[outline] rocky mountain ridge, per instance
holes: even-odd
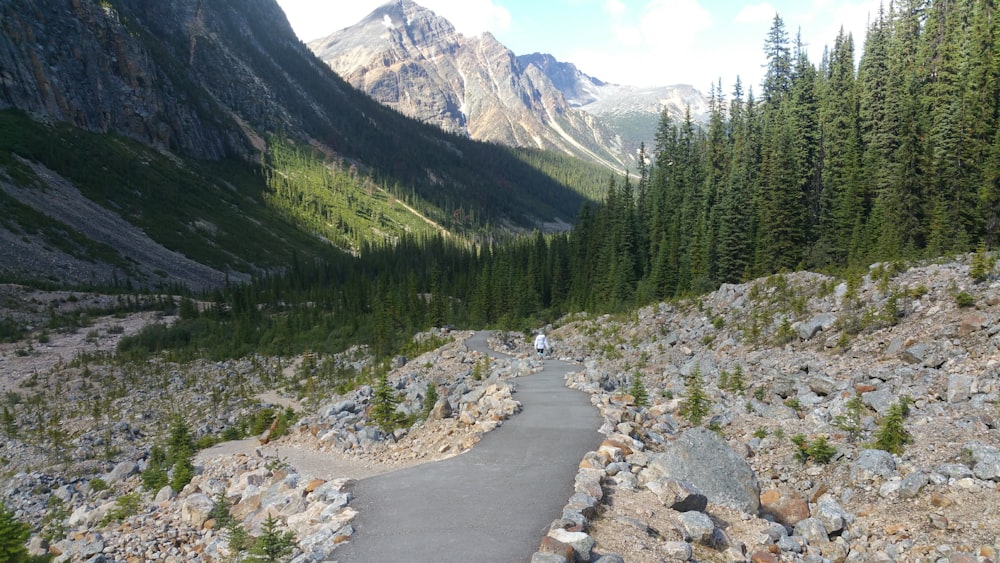
[[[961,260],[909,266],[879,264],[865,275],[843,279],[809,273],[786,274],[722,288],[704,297],[646,307],[628,316],[573,316],[548,329],[557,356],[581,364],[566,382],[591,394],[604,419],[605,444],[582,460],[575,493],[540,545],[537,561],[994,561],[1000,544],[1000,423],[1000,283],[994,275],[977,282],[970,275],[971,256]],[[69,543],[54,543],[67,559],[89,545],[144,546],[141,557],[185,557],[212,561],[227,542],[208,520],[173,528],[163,522],[182,522],[220,487],[245,501],[259,494],[280,506],[283,498],[316,498],[302,489],[316,477],[326,484],[324,505],[272,511],[288,526],[330,518],[323,533],[324,545],[349,540],[349,499],[344,498],[336,477],[361,477],[365,472],[318,476],[317,467],[337,467],[345,460],[360,460],[377,471],[462,451],[506,416],[516,416],[516,376],[528,376],[536,365],[523,334],[498,337],[494,347],[521,357],[483,370],[459,340],[411,361],[398,361],[389,379],[404,397],[403,412],[420,411],[427,384],[440,385],[444,398],[431,421],[389,438],[376,432],[364,414],[371,390],[322,397],[289,437],[277,441],[277,456],[253,454],[199,462],[201,475],[178,496],[143,493],[140,513],[112,526],[81,517],[138,486],[137,471],[156,425],[135,411],[136,401],[115,400],[128,432],[91,430],[86,413],[62,417],[80,454],[72,479],[46,465],[43,447],[5,437],[3,454],[18,471],[0,490],[19,516],[40,524],[50,491],[66,489],[65,519],[81,509],[71,527],[63,520]],[[209,390],[223,373],[236,373],[255,393],[286,379],[252,366],[278,364],[259,358],[236,364],[167,367],[174,395],[183,397],[189,381],[206,385],[189,411],[209,413]],[[27,394],[100,376],[106,388],[130,385],[94,358],[87,363],[91,376],[67,374],[68,358],[47,368],[5,371],[16,376],[6,389]],[[872,446],[903,396],[913,399],[902,421],[906,436],[895,454]],[[46,344],[30,349],[23,343],[1,346],[8,367],[45,355]],[[692,424],[690,410],[695,376],[705,393],[703,421]],[[201,435],[237,412],[235,403],[194,424]],[[116,481],[111,493],[88,490],[87,482],[98,476]],[[316,545],[299,541],[298,561],[306,561]],[[184,541],[166,541],[169,529],[184,529]],[[821,438],[834,450],[826,456],[814,447]],[[31,416],[27,401],[14,409],[17,416]],[[130,560],[126,552],[113,549],[112,561]],[[308,461],[301,451],[311,451],[327,461]],[[253,489],[246,489],[245,473],[257,475]],[[103,457],[108,446],[120,448],[118,456]],[[682,467],[671,466],[671,459],[686,459]],[[805,451],[791,439],[802,435]],[[132,470],[114,473],[122,462]],[[105,330],[94,329],[99,343]],[[634,394],[641,387],[648,400]]]
[[[377,101],[424,122],[432,123],[448,131],[480,140],[559,151],[620,169],[624,167],[621,142],[587,115],[573,111],[544,75],[532,67],[522,68],[514,54],[488,33],[469,38],[457,32],[451,23],[410,0],[399,0],[378,8],[356,25],[309,43],[309,47],[336,72]]]
[[[357,24],[308,43],[311,49],[349,82],[378,101],[422,121],[438,125],[448,131],[486,141],[555,150],[619,169],[631,168],[640,140],[650,146],[662,106],[683,116],[683,103],[692,103],[696,116],[704,110],[705,100],[693,88],[669,87],[647,90],[607,84],[579,72],[574,65],[559,62],[547,55],[516,56],[488,32],[472,38],[459,34],[447,20],[409,0],[398,0],[378,8]],[[629,119],[650,121],[642,139],[631,136],[637,131],[619,126]]]

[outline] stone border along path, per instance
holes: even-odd
[[[581,459],[601,443],[601,416],[586,393],[565,387],[565,375],[581,367],[549,358],[540,372],[517,379],[515,399],[522,403],[522,411],[485,436],[473,449],[455,457],[360,480],[348,486],[354,497],[351,504],[359,513],[353,523],[356,532],[348,543],[339,546],[334,555],[341,562],[433,561],[438,562],[529,562],[553,520],[559,518],[568,499],[574,494],[574,482]],[[466,340],[467,347],[496,357],[500,354],[488,348],[484,331]]]

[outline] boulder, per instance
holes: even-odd
[[[805,519],[810,517],[810,512],[807,500],[800,495],[787,489],[772,489],[761,494],[760,501],[762,514],[771,516],[775,521],[785,525],[792,526]]]
[[[113,470],[103,476],[103,480],[109,485],[113,485],[120,482],[137,473],[138,471],[138,465],[133,461],[124,461],[117,464]]]
[[[973,460],[974,464],[972,469],[975,477],[979,479],[988,480],[1000,481],[1000,449],[982,443],[978,441],[973,441],[964,445],[964,449],[969,451]]]
[[[208,518],[216,503],[208,496],[202,493],[197,493],[189,496],[183,500],[181,507],[181,520],[199,530]]]
[[[860,452],[857,459],[850,470],[850,482],[857,484],[864,484],[872,481],[877,478],[888,479],[897,474],[895,460],[891,454],[883,450],[871,449],[865,449]]]
[[[698,427],[686,431],[662,453],[650,453],[648,466],[640,473],[640,481],[647,483],[658,480],[671,479],[687,482],[703,492],[709,501],[749,513],[756,513],[759,507],[760,493],[757,477],[753,470],[742,457],[729,447],[723,438],[710,430]]]
[[[680,525],[680,530],[685,540],[693,543],[710,544],[715,533],[715,527],[714,523],[710,517],[702,512],[692,511],[680,513],[679,517]]]
[[[695,511],[704,512],[707,507],[708,500],[704,493],[688,482],[672,479],[664,479],[651,481],[646,483],[647,489],[654,493],[663,505],[679,512]]]
[[[804,539],[810,544],[818,544],[829,540],[828,532],[820,519],[816,518],[808,518],[798,523],[794,528],[793,534]]]

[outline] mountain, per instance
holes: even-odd
[[[503,147],[475,142],[416,122],[371,100],[338,77],[297,39],[275,0],[170,1],[136,0],[73,1],[53,0],[11,0],[0,4],[0,203],[5,207],[0,239],[22,242],[12,255],[47,259],[0,262],[0,278],[106,283],[111,279],[145,284],[180,283],[202,287],[221,284],[229,274],[241,276],[288,263],[296,251],[312,256],[324,251],[327,224],[342,224],[320,201],[326,194],[293,194],[301,208],[276,207],[271,166],[274,146],[290,144],[303,153],[326,158],[326,166],[365,191],[372,204],[341,211],[370,219],[370,231],[384,232],[389,221],[375,205],[403,206],[431,224],[474,231],[489,225],[534,226],[571,221],[585,198]],[[123,242],[145,236],[144,250],[127,250]],[[211,270],[194,277],[184,258]],[[68,202],[57,210],[48,194],[58,192]],[[301,213],[306,206],[317,210],[307,223]],[[161,258],[147,259],[153,247]]]
[[[679,120],[689,106],[695,122],[707,120],[707,99],[695,88],[685,85],[644,88],[608,83],[583,73],[572,63],[561,62],[547,54],[515,55],[488,33],[469,38],[457,32],[450,22],[410,0],[396,0],[378,8],[357,24],[308,43],[309,48],[346,80],[376,100],[414,118],[472,138],[518,146],[530,146],[557,151],[616,168],[630,168],[640,142],[652,149],[656,130],[663,108]]]
[[[655,146],[655,133],[662,113],[665,109],[671,117],[680,120],[689,109],[694,122],[706,123],[708,119],[708,100],[700,91],[689,85],[675,85],[656,87],[638,87],[608,83],[583,73],[574,64],[558,61],[550,54],[535,53],[517,57],[523,67],[533,66],[541,70],[563,94],[570,105],[597,117],[628,145],[633,148],[643,141],[650,152]]]
[[[629,166],[628,148],[622,139],[592,114],[574,108],[549,76],[535,65],[524,65],[517,56],[488,33],[469,38],[457,32],[450,22],[410,0],[397,0],[379,7],[357,24],[308,43],[309,48],[347,81],[381,103],[422,121],[436,125],[447,131],[486,141],[555,151],[619,169]]]

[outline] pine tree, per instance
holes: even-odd
[[[711,407],[711,403],[704,388],[700,367],[696,365],[691,374],[687,379],[687,384],[686,395],[683,404],[683,416],[692,426],[696,426],[700,425],[704,418],[709,412]]]
[[[390,386],[387,373],[383,373],[379,377],[373,393],[372,402],[372,408],[369,415],[371,420],[385,433],[389,433],[396,429],[401,421],[400,414],[395,410],[400,401],[396,394],[394,389]]]
[[[632,382],[629,391],[630,394],[633,398],[634,405],[640,407],[648,406],[649,400],[648,393],[643,383],[641,374],[637,371],[633,375]]]
[[[290,531],[281,532],[278,528],[278,521],[274,516],[269,514],[263,523],[261,529],[261,534],[256,540],[249,552],[250,560],[263,561],[274,563],[280,562],[295,550],[295,534]]]
[[[26,524],[17,520],[12,512],[7,510],[4,505],[0,502],[0,561],[15,562],[27,560],[28,553],[25,545],[30,535],[30,527]]]
[[[432,383],[428,383],[428,388],[422,404],[422,413],[424,419],[428,418],[433,410],[439,398],[437,386]]]
[[[792,61],[787,32],[783,21],[779,14],[775,14],[765,42],[764,51],[767,61],[762,94],[764,103],[775,104],[780,103],[790,90],[792,81]]]

